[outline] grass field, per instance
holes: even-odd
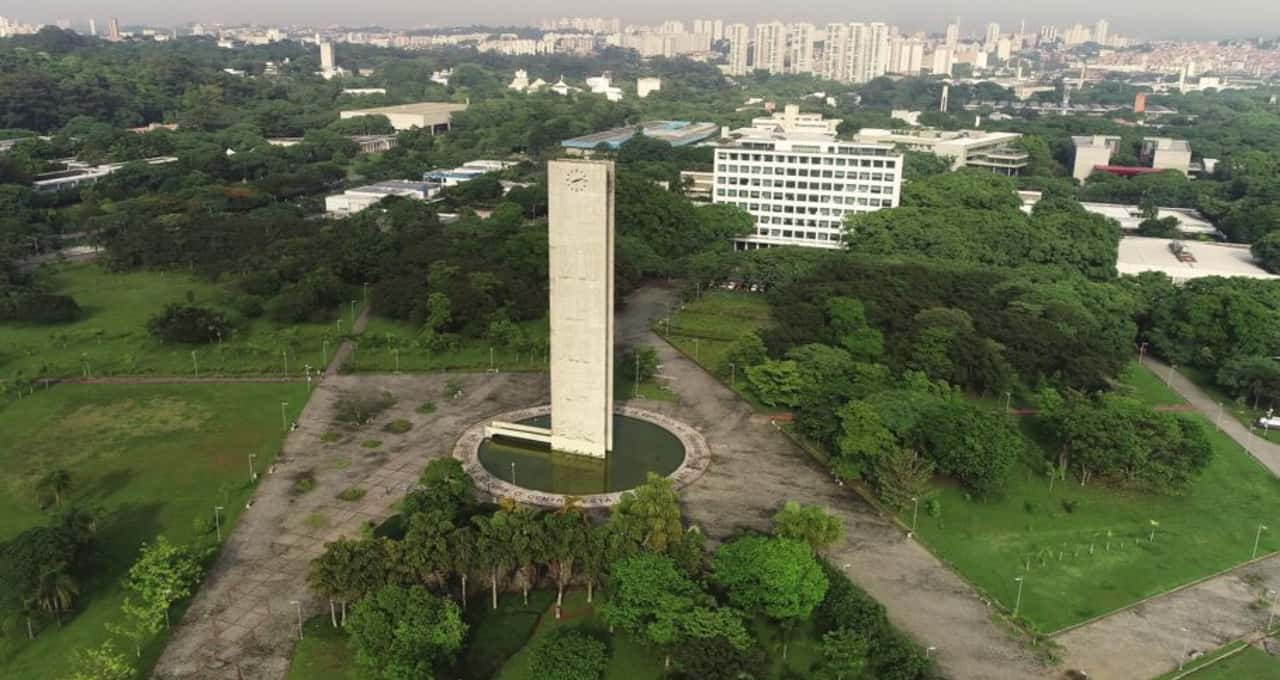
[[[1265,416],[1267,412],[1275,404],[1258,402],[1257,408],[1251,402],[1232,399],[1214,383],[1212,377],[1207,371],[1186,367],[1176,369],[1215,401],[1222,405],[1224,417],[1234,417],[1247,427],[1254,426],[1260,417]],[[1280,430],[1266,430],[1254,427],[1253,431],[1257,436],[1265,438],[1274,443],[1280,443]]]
[[[1188,664],[1188,668],[1202,667],[1202,669],[1185,676],[1189,680],[1280,680],[1280,658],[1271,656],[1256,647],[1246,646],[1244,650],[1234,654],[1223,660],[1208,664],[1200,660]],[[1158,680],[1164,680],[1181,675],[1172,671]],[[1241,645],[1232,645],[1231,650]]]
[[[357,350],[355,360],[347,363],[343,370],[362,372],[391,372],[397,369],[406,372],[462,370],[484,370],[490,368],[506,371],[543,371],[547,369],[546,354],[536,354],[495,347],[486,339],[467,339],[455,350],[433,352],[413,345],[421,330],[406,322],[375,316],[371,317],[361,339],[361,348]],[[547,319],[519,324],[527,335],[545,341],[549,333]]]
[[[85,313],[76,323],[53,325],[0,323],[0,377],[58,377],[132,375],[194,375],[198,364],[200,375],[284,375],[287,365],[288,374],[301,377],[304,365],[320,368],[338,345],[338,338],[350,329],[351,307],[341,310],[341,328],[336,311],[332,323],[281,325],[262,318],[250,321],[223,342],[203,346],[167,345],[149,336],[145,327],[148,320],[170,303],[187,301],[188,291],[197,304],[222,308],[226,288],[182,273],[166,272],[111,273],[94,264],[67,266],[45,275],[52,289],[73,296]]]
[[[686,303],[683,309],[673,313],[669,329],[663,319],[654,326],[657,333],[712,374],[721,378],[742,397],[758,409],[767,410],[746,387],[746,379],[741,370],[733,371],[726,357],[734,341],[742,334],[767,327],[771,322],[769,305],[760,294],[716,290],[705,294],[699,299]]]
[[[31,485],[47,469],[61,467],[69,471],[73,481],[69,502],[103,510],[98,533],[99,554],[92,578],[83,583],[75,614],[60,631],[51,623],[30,643],[22,630],[7,631],[0,641],[0,678],[58,678],[67,673],[74,651],[93,647],[108,636],[104,624],[121,621],[119,609],[124,595],[118,583],[134,560],[141,543],[161,534],[178,544],[214,543],[213,533],[197,536],[195,520],[212,520],[214,506],[222,506],[223,535],[235,521],[248,496],[248,453],[255,453],[259,472],[269,467],[283,439],[280,402],[289,401],[286,417],[291,421],[306,403],[305,387],[297,384],[198,385],[194,386],[63,385],[14,402],[0,410],[0,469],[6,471],[0,484],[0,541],[48,520]],[[144,647],[143,667],[149,667],[160,651],[161,640]]]
[[[947,484],[934,490],[942,511],[936,519],[921,510],[916,531],[923,542],[977,586],[1011,610],[1016,604],[1019,577],[1025,578],[1019,614],[1039,630],[1050,633],[1249,560],[1259,524],[1271,522],[1280,514],[1280,482],[1231,440],[1204,421],[1215,451],[1214,461],[1184,496],[1164,496],[1097,486],[1082,487],[1071,477],[1050,489],[1046,476],[1024,465],[1016,469],[1001,499],[983,502],[967,501],[962,490]],[[1138,368],[1136,392],[1153,401],[1164,400]],[[1259,555],[1280,549],[1280,535],[1262,533]],[[1159,524],[1151,541],[1152,519]],[[1026,428],[1034,428],[1033,419],[1025,419]],[[901,516],[910,523],[911,508]]]

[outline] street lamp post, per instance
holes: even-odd
[[[926,659],[930,658],[932,652],[936,651],[937,647],[935,646],[930,646],[926,647]]]
[[[1275,616],[1275,601],[1277,593],[1275,590],[1268,590],[1269,606],[1269,610],[1267,626],[1265,632],[1270,633],[1274,624]]]
[[[1256,558],[1260,543],[1261,534],[1269,528],[1265,525],[1260,524],[1258,527],[1255,538],[1251,559]]]
[[[1181,671],[1184,666],[1190,644],[1190,638],[1188,629],[1184,627],[1179,628],[1184,634],[1184,642],[1179,659],[1178,670]]]
[[[1014,578],[1018,584],[1017,597],[1016,595],[1015,607],[1013,611],[1013,618],[1016,619],[1019,614],[1024,582],[1024,576],[1019,576]]]
[[[354,333],[355,317],[355,306],[358,302],[355,300],[351,300],[350,305],[350,310],[351,328]]]
[[[1174,371],[1175,365],[1171,362],[1168,367],[1166,374],[1166,385],[1171,387],[1172,376]]]
[[[215,526],[217,534],[217,539],[220,543],[222,539],[220,525],[220,512],[225,508],[222,506],[214,506],[215,516]]]
[[[328,342],[326,338],[322,342],[322,355],[323,363],[326,367],[328,365],[327,354],[327,350]]]
[[[640,377],[640,354],[637,349],[635,359],[635,376],[633,393],[633,397],[637,398],[639,397]]]
[[[199,376],[199,369],[197,355],[196,351],[193,350],[191,353],[192,358],[194,367],[194,375],[198,380]]]
[[[287,420],[286,409],[288,405],[288,402],[283,402],[282,400],[281,405],[282,431],[288,431],[288,425]]]
[[[294,600],[289,602],[295,606],[297,613],[298,638],[299,640],[303,639],[303,625],[302,620],[301,605],[300,601]]]
[[[1144,342],[1139,345],[1139,364],[1143,366],[1143,360],[1148,343]]]
[[[282,351],[283,362],[284,368],[284,376],[288,376],[289,373],[288,368],[288,349]]]
[[[1221,421],[1223,413],[1223,404],[1220,402],[1217,403],[1218,411],[1215,423],[1217,430],[1221,433]]]
[[[516,464],[513,460],[510,465],[511,467],[511,482],[514,486],[516,483]]]
[[[918,497],[914,496],[910,499],[913,501],[913,514],[911,528],[911,532],[913,536],[916,531],[917,522],[918,516],[919,501]]]
[[[736,363],[730,362],[731,374],[731,387],[736,389]]]
[[[1011,392],[1006,392],[1006,411],[1005,409],[1006,415],[1011,414]]]
[[[309,364],[304,364],[304,369],[307,388],[308,394],[311,390],[312,382],[311,368]]]
[[[256,454],[252,453],[248,453],[248,458],[250,474],[250,479],[251,483],[255,481],[257,476],[256,473],[255,464]]]

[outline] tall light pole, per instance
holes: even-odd
[[[282,431],[288,431],[288,425],[287,420],[286,409],[288,405],[288,402],[283,402],[282,400],[281,405]]]
[[[638,350],[636,350],[635,361],[635,375],[633,395],[635,398],[639,398],[640,376],[640,354]]]
[[[288,370],[288,349],[282,351],[283,362],[284,368],[284,376],[288,376],[289,371]]]
[[[1175,366],[1171,361],[1166,372],[1166,385],[1171,387],[1172,376],[1174,371]]]
[[[730,361],[731,375],[731,387],[736,390],[736,363]]]
[[[294,600],[289,602],[294,605],[295,605],[297,613],[298,637],[299,641],[303,639],[303,625],[302,620],[301,605],[300,601]]]
[[[1188,629],[1185,627],[1180,627],[1181,632],[1185,633],[1182,650],[1179,659],[1178,670],[1181,671],[1184,666],[1190,644],[1190,638]]]
[[[916,531],[917,522],[918,516],[919,501],[918,497],[914,496],[910,499],[913,501],[913,515],[911,527],[911,532],[913,536]]]
[[[368,303],[368,282],[364,282],[363,287],[363,300],[365,305],[369,304]]]
[[[304,364],[304,370],[308,394],[311,390],[312,382],[311,367],[309,364]]]
[[[352,332],[354,332],[355,320],[355,306],[358,302],[355,300],[351,300],[350,305],[350,312],[351,326]]]
[[[251,483],[255,481],[257,476],[256,473],[255,464],[256,454],[252,453],[248,453],[248,458],[250,474],[250,481]]]
[[[199,379],[199,371],[197,355],[196,351],[191,351],[191,356],[193,361],[194,369],[194,376]]]
[[[1018,584],[1017,597],[1016,595],[1015,607],[1013,611],[1013,618],[1016,619],[1019,614],[1024,582],[1024,576],[1019,576],[1014,578]]]
[[[1258,527],[1255,538],[1251,559],[1256,558],[1260,543],[1261,534],[1269,528],[1265,525],[1260,524]]]
[[[511,482],[514,486],[516,483],[516,465],[515,461],[510,462],[511,472]]]
[[[1267,591],[1269,602],[1269,610],[1267,626],[1265,632],[1270,633],[1274,624],[1275,614],[1275,601],[1277,593],[1275,590],[1269,590]]]
[[[225,508],[222,506],[214,506],[215,516],[215,526],[217,534],[217,539],[220,543],[222,539],[220,525],[220,512]]]
[[[1006,407],[1005,411],[1006,415],[1011,414],[1011,392],[1006,392]]]
[[[327,353],[328,340],[323,338],[322,343],[322,355],[323,363],[326,367],[328,366]]]
[[[1139,347],[1139,364],[1143,366],[1143,360],[1148,344],[1147,342],[1142,342]]]
[[[1223,413],[1223,406],[1222,402],[1217,402],[1218,411],[1215,423],[1217,429],[1220,433],[1222,430],[1221,425],[1221,421]]]
[[[926,659],[930,658],[932,652],[936,651],[937,647],[935,646],[930,646],[926,647]]]

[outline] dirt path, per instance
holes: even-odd
[[[852,579],[886,606],[890,619],[922,645],[936,648],[933,654],[943,672],[951,678],[1011,680],[1052,677],[1055,671],[1043,667],[1022,645],[990,620],[991,610],[964,581],[856,495],[834,484],[830,475],[741,399],[650,331],[650,321],[663,315],[670,292],[649,287],[634,294],[617,320],[618,343],[654,345],[682,405],[646,400],[643,407],[677,417],[700,429],[712,447],[713,463],[701,480],[681,492],[685,513],[714,539],[723,539],[741,527],[768,529],[772,514],[787,500],[824,506],[844,519],[847,538],[831,552],[832,562],[844,566]]]
[[[253,504],[241,516],[210,573],[156,665],[152,677],[230,680],[278,680],[286,675],[297,636],[298,602],[304,618],[327,610],[329,603],[316,601],[305,585],[310,561],[322,551],[324,543],[343,536],[359,536],[363,525],[384,520],[429,459],[448,455],[461,431],[481,418],[533,403],[545,403],[548,388],[545,376],[537,374],[448,375],[388,375],[331,376],[318,385],[298,422],[300,428],[290,434],[272,472],[264,475],[253,497]],[[399,402],[370,425],[341,441],[324,443],[320,436],[329,430],[335,401],[341,392],[354,388],[391,390]],[[404,435],[383,433],[380,426],[398,417],[412,421],[414,428]],[[295,479],[309,471],[316,481],[314,489],[298,497],[290,493]],[[451,377],[463,381],[463,396],[456,400],[441,399],[444,383]],[[367,490],[357,503],[338,500],[337,493],[354,486]],[[428,416],[415,413],[416,406],[434,400],[438,411]],[[365,440],[379,440],[382,446],[372,449],[361,446]]]
[[[355,349],[353,343],[358,342],[348,337],[335,352],[334,356],[324,374],[325,379],[339,375],[341,369]],[[367,325],[371,311],[371,306],[366,303],[353,325],[351,335],[356,337],[363,332]]]

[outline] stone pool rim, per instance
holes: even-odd
[[[453,448],[452,456],[461,462],[465,471],[474,479],[478,492],[494,499],[509,498],[522,504],[544,507],[561,507],[572,494],[559,494],[540,491],[517,486],[490,473],[479,460],[479,448],[485,440],[484,428],[493,421],[519,422],[531,418],[550,415],[551,405],[547,404],[499,414],[471,426],[458,439]],[[684,448],[684,460],[667,478],[672,480],[675,489],[679,490],[698,480],[705,472],[711,461],[710,449],[703,435],[688,424],[665,415],[628,405],[614,405],[614,414],[646,422],[660,427],[678,439]],[[628,491],[580,495],[581,507],[588,509],[608,508],[619,502]]]

